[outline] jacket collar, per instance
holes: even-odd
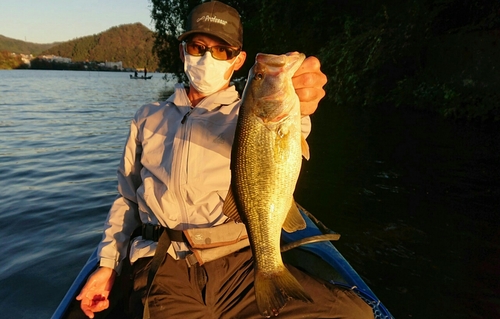
[[[234,103],[238,98],[238,93],[233,85],[227,88],[204,98],[195,108],[203,108],[209,111],[211,111],[218,107],[222,105],[228,105]],[[184,106],[193,107],[187,95],[186,89],[182,83],[176,83],[174,89],[174,93],[168,98],[167,102],[171,102],[179,107]]]

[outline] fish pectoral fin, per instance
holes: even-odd
[[[310,158],[310,153],[308,144],[304,136],[302,134],[301,138],[301,142],[302,156],[307,160],[311,159]]]
[[[232,187],[230,187],[223,206],[223,213],[229,218],[235,221],[236,222],[242,222],[241,218],[238,212],[236,204],[234,197],[232,193]]]
[[[283,229],[287,232],[290,233],[294,232],[298,230],[301,230],[306,228],[306,223],[299,210],[296,203],[295,204],[295,200],[292,200],[292,204],[283,225]]]

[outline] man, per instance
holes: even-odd
[[[247,55],[242,49],[242,28],[238,11],[220,2],[213,1],[201,4],[190,13],[185,33],[180,36],[182,43],[179,48],[185,71],[190,83],[188,91],[181,85],[176,85],[174,94],[166,101],[141,107],[135,115],[118,172],[118,188],[120,194],[111,207],[99,252],[101,266],[88,280],[77,299],[81,301],[81,309],[90,318],[109,306],[108,295],[129,248],[130,260],[133,264],[134,288],[132,302],[147,303],[146,314],[154,318],[165,317],[176,318],[261,318],[254,297],[251,249],[247,247],[203,265],[188,266],[184,259],[191,254],[188,245],[181,239],[173,239],[166,247],[167,252],[159,252],[158,236],[151,235],[157,224],[171,230],[214,227],[222,224],[228,219],[221,211],[230,183],[230,156],[240,102],[237,91],[229,83],[232,73],[243,66]],[[292,300],[280,311],[281,317],[290,318],[294,315],[332,318],[332,314],[339,317],[372,318],[371,309],[352,292],[329,287],[293,268],[292,272],[315,301],[314,305]],[[309,114],[314,113],[320,99],[325,95],[323,88],[327,78],[320,70],[320,63],[315,57],[308,57],[294,76],[293,83],[300,100],[303,117],[303,132],[306,136],[310,130]],[[148,281],[151,265],[159,254],[161,263],[154,274],[154,281]],[[130,241],[131,234],[142,225],[143,234]],[[141,318],[141,312],[135,316]]]

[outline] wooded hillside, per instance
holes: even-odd
[[[158,60],[152,51],[154,40],[154,33],[146,27],[140,23],[135,23],[114,27],[104,32],[94,35],[84,37],[62,43],[41,53],[45,55],[54,55],[71,58],[74,62],[91,61],[103,61],[115,62],[122,61],[124,68],[142,68],[147,67],[148,70],[156,70],[158,67]]]
[[[58,43],[43,44],[33,43],[15,39],[10,38],[0,35],[0,51],[5,51],[20,54],[31,54],[36,55],[49,48],[57,44]]]

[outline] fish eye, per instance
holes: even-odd
[[[254,79],[257,80],[261,80],[263,78],[263,74],[262,73],[258,73],[254,75]]]

